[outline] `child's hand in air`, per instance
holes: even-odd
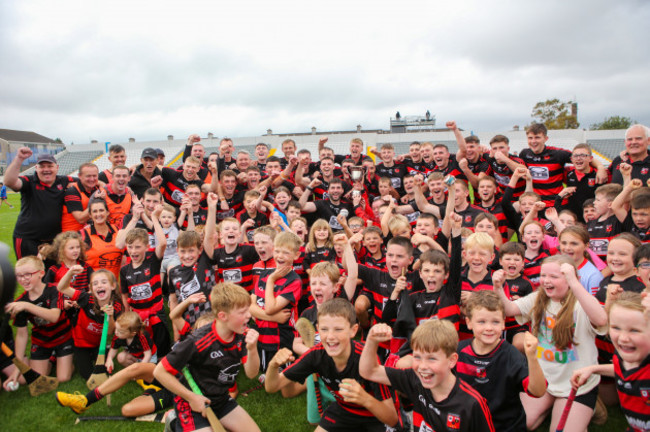
[[[207,301],[206,297],[204,293],[194,293],[187,298],[188,302],[192,304],[203,303]]]
[[[254,350],[258,349],[256,347],[259,337],[259,332],[254,329],[249,328],[246,333],[245,339],[245,343],[248,351]]]
[[[533,335],[529,332],[524,332],[524,339],[523,344],[525,353],[528,358],[536,358],[537,355],[538,339]]]
[[[493,287],[496,289],[499,288],[503,288],[503,286],[505,282],[505,274],[504,270],[500,269],[500,270],[495,271],[492,276]]]
[[[275,365],[273,366],[279,367],[295,360],[294,356],[291,350],[287,348],[281,348],[275,355],[270,362],[270,366]]]
[[[367,340],[371,340],[377,342],[377,343],[389,341],[392,339],[392,329],[389,325],[382,323],[378,324],[375,324],[370,330],[367,337]]]

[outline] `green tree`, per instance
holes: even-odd
[[[537,122],[542,123],[549,129],[577,129],[580,125],[577,119],[577,103],[570,101],[564,102],[556,98],[537,103],[533,108],[531,115]]]
[[[593,124],[591,125],[590,129],[595,130],[607,130],[626,129],[630,127],[634,123],[632,119],[628,117],[618,116],[612,116],[605,118],[602,122]]]

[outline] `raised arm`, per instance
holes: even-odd
[[[206,222],[205,226],[203,246],[204,247],[204,251],[209,258],[212,259],[214,252],[214,236],[216,225],[216,209],[218,198],[216,194],[210,193],[207,198],[208,208],[208,213]]]
[[[493,289],[499,296],[504,306],[506,316],[514,316],[521,315],[521,311],[515,302],[512,302],[505,294],[504,288],[505,278],[505,272],[502,270],[497,270],[492,274]],[[587,291],[583,289],[585,292]]]
[[[628,216],[630,205],[631,196],[634,191],[642,187],[644,185],[640,179],[633,179],[628,183],[626,184],[620,194],[616,197],[612,203],[611,207],[615,214],[617,218],[620,222],[624,222]]]
[[[446,127],[452,131],[456,140],[459,149],[456,155],[456,159],[459,160],[466,157],[466,142],[455,121],[450,121],[446,123]]]
[[[359,372],[362,377],[366,379],[380,384],[389,385],[391,384],[389,380],[384,367],[378,362],[377,353],[379,343],[391,340],[392,336],[392,328],[386,324],[381,323],[373,326],[369,331],[359,362]]]
[[[19,148],[13,161],[10,163],[5,172],[4,178],[4,182],[6,186],[17,192],[22,189],[23,183],[19,176],[20,174],[20,169],[24,161],[32,156],[33,154],[32,150],[26,147]]]
[[[566,278],[570,288],[583,309],[589,318],[593,326],[598,327],[605,326],[608,321],[607,314],[599,301],[584,288],[577,277],[575,269],[571,264],[566,263],[562,263],[560,269]]]
[[[116,237],[115,246],[120,249],[123,249],[126,245],[126,237],[130,231],[136,228],[138,220],[140,220],[144,212],[144,209],[141,203],[136,203],[132,209],[132,215],[131,219],[127,225],[118,231]]]
[[[70,298],[72,298],[76,290],[70,286],[73,277],[83,272],[84,268],[80,265],[73,265],[65,274],[58,283],[57,288],[58,291]]]
[[[313,194],[313,189],[323,183],[317,178],[312,180],[303,192],[299,200],[301,207],[302,211],[308,213],[314,213],[317,209],[315,203],[308,201],[311,194]]]
[[[160,223],[159,218],[161,213],[163,209],[162,205],[158,204],[152,214],[152,221],[154,229],[154,233],[156,240],[156,246],[155,251],[156,255],[159,259],[163,258],[166,248],[167,244],[167,240],[163,229]]]

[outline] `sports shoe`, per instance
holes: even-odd
[[[72,394],[61,392],[57,392],[55,396],[57,401],[61,406],[68,407],[78,414],[82,413],[88,409],[87,402],[87,398],[83,395],[78,392]]]
[[[153,384],[149,384],[145,382],[141,379],[137,379],[139,380],[136,380],[136,383],[142,387],[144,391],[152,390],[155,392],[159,391],[162,389],[161,388]]]
[[[608,416],[608,412],[606,407],[604,403],[600,397],[598,396],[594,411],[594,413],[592,418],[592,422],[597,425],[602,425],[606,423]]]

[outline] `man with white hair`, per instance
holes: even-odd
[[[621,163],[629,163],[632,167],[631,179],[639,178],[645,185],[650,177],[650,157],[648,153],[648,146],[650,143],[650,135],[648,127],[640,124],[636,124],[627,129],[625,136],[625,144],[626,148],[621,155],[615,158],[609,168],[609,173],[612,179],[612,183],[623,184],[623,178],[619,168]]]

